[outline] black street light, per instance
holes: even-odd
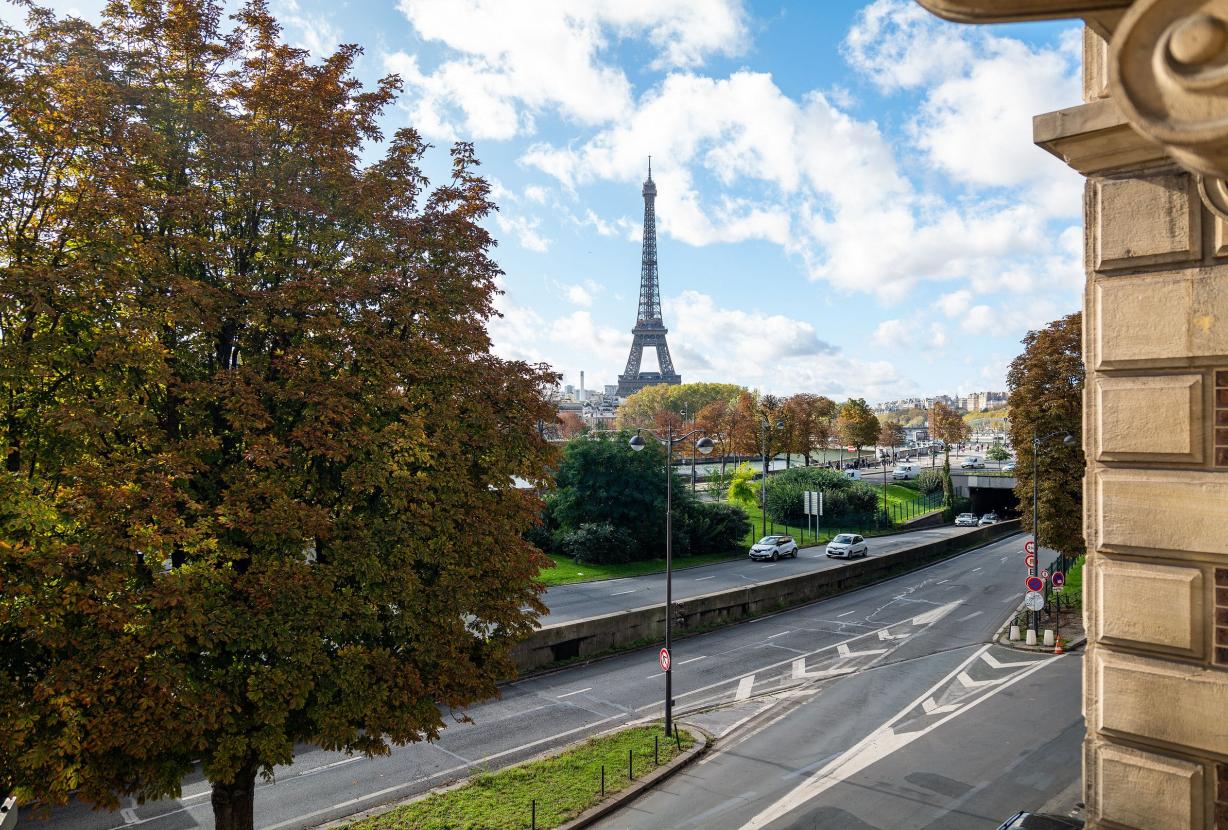
[[[666,619],[665,648],[670,660],[665,671],[666,678],[665,701],[665,735],[672,735],[672,626],[673,620],[672,587],[672,452],[674,444],[684,441],[697,433],[702,434],[702,430],[692,430],[680,436],[675,436],[672,421],[663,437],[647,429],[639,429],[629,442],[632,450],[639,451],[645,448],[646,444],[640,433],[647,433],[666,446],[667,454],[666,472],[667,490],[666,533]],[[713,443],[710,438],[702,437],[695,442],[695,447],[701,454],[708,455],[713,450]]]
[[[1058,435],[1064,435],[1062,443],[1066,446],[1074,446],[1076,442],[1073,434],[1065,430],[1057,430],[1042,436],[1037,436],[1035,432],[1032,440],[1033,456],[1033,542],[1035,549],[1033,564],[1030,570],[1029,576],[1037,576],[1039,571],[1040,546],[1039,541],[1038,506],[1038,456],[1042,442]],[[1032,633],[1033,645],[1039,638],[1039,611],[1032,611],[1030,629]],[[1055,624],[1055,637],[1057,632]]]
[[[767,440],[768,428],[772,425],[769,419],[765,417],[762,422],[761,437],[762,476],[761,485],[761,523],[762,531],[761,536],[766,536],[766,482],[768,477]],[[781,429],[785,426],[783,420],[777,420],[774,425],[776,429]]]

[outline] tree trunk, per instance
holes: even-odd
[[[216,830],[254,830],[253,806],[256,771],[256,763],[249,763],[240,768],[231,782],[212,781],[211,799],[214,813],[214,823]]]

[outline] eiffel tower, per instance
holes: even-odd
[[[656,186],[651,177],[651,159],[649,159],[648,177],[643,186],[642,193],[644,200],[643,244],[641,278],[636,323],[632,330],[633,341],[624,373],[618,377],[618,397],[625,397],[648,386],[659,384],[681,384],[681,377],[674,369],[666,339],[667,330],[663,324],[658,276],[655,213]],[[656,349],[659,372],[644,372],[640,370],[644,347]]]

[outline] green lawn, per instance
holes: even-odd
[[[662,572],[666,569],[664,559],[615,564],[593,564],[589,563],[577,564],[569,557],[558,555],[549,555],[550,559],[555,563],[555,567],[543,570],[539,574],[539,578],[545,585],[550,586],[580,582],[602,580]],[[741,551],[734,554],[706,554],[675,557],[673,561],[674,569],[708,564],[744,557],[746,553]]]
[[[1082,595],[1083,569],[1085,557],[1081,556],[1070,566],[1066,576],[1065,586],[1062,593],[1062,606],[1082,607]]]
[[[536,800],[536,826],[542,830],[559,826],[601,800],[601,768],[605,767],[605,791],[608,796],[629,786],[628,751],[632,753],[634,775],[637,780],[654,769],[654,738],[658,740],[662,765],[680,753],[674,739],[666,737],[660,725],[632,728],[590,740],[559,755],[491,773],[478,774],[462,787],[438,793],[347,826],[351,830],[503,830],[530,827],[531,807]],[[678,730],[683,751],[694,745],[694,738],[684,730]]]

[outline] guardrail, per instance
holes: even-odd
[[[686,599],[675,603],[674,635],[701,631],[835,595],[921,567],[1019,531],[1020,520],[1010,520],[953,537],[923,544],[912,548],[844,563],[841,567],[801,574]],[[513,648],[513,660],[521,674],[562,661],[594,656],[635,647],[664,638],[665,611],[662,603],[553,625],[545,625]]]

